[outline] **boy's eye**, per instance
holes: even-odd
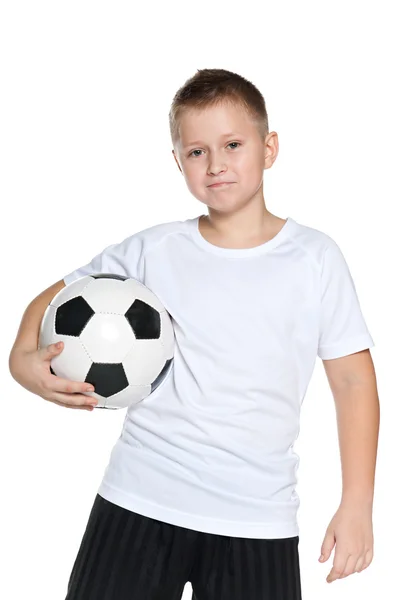
[[[197,152],[203,152],[200,150],[193,150],[189,155],[190,158],[192,155],[196,157],[200,155],[197,154],[196,156],[194,153]],[[236,144],[236,147],[240,146],[242,144],[238,142],[232,142],[227,145],[230,146],[233,144]],[[235,149],[237,148],[232,148]]]

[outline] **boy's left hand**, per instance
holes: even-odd
[[[336,542],[336,547],[333,566],[326,580],[329,584],[337,579],[344,578],[355,572],[360,572],[369,566],[373,558],[373,540],[372,509],[371,505],[353,502],[355,503],[342,503],[329,524],[321,549],[321,555],[319,559],[321,563],[325,562],[330,556]]]

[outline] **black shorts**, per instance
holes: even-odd
[[[162,522],[133,512],[113,504],[97,494],[89,518],[69,580],[66,600],[180,600],[185,586],[189,581],[193,591],[192,600],[301,600],[301,589],[298,547],[299,537],[272,539],[240,538],[201,532]]]

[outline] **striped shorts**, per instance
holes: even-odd
[[[301,589],[298,548],[299,537],[272,539],[240,538],[201,532],[162,522],[133,512],[111,503],[97,493],[69,579],[66,600],[180,600],[185,586],[189,581],[193,591],[192,600],[301,600]]]

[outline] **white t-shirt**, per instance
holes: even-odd
[[[172,318],[176,342],[173,369],[155,392],[139,403],[128,407],[121,434],[112,450],[98,493],[115,504],[148,517],[198,531],[247,538],[281,538],[299,535],[297,516],[299,498],[295,490],[299,456],[292,450],[299,433],[300,409],[318,356],[322,359],[332,359],[373,347],[374,343],[363,317],[352,278],[342,253],[335,241],[325,233],[301,224],[289,217],[275,238],[256,247],[243,249],[228,249],[211,244],[200,234],[197,217],[152,226],[106,248],[89,263],[64,277],[65,284],[91,273],[114,273],[138,279],[156,294]]]

